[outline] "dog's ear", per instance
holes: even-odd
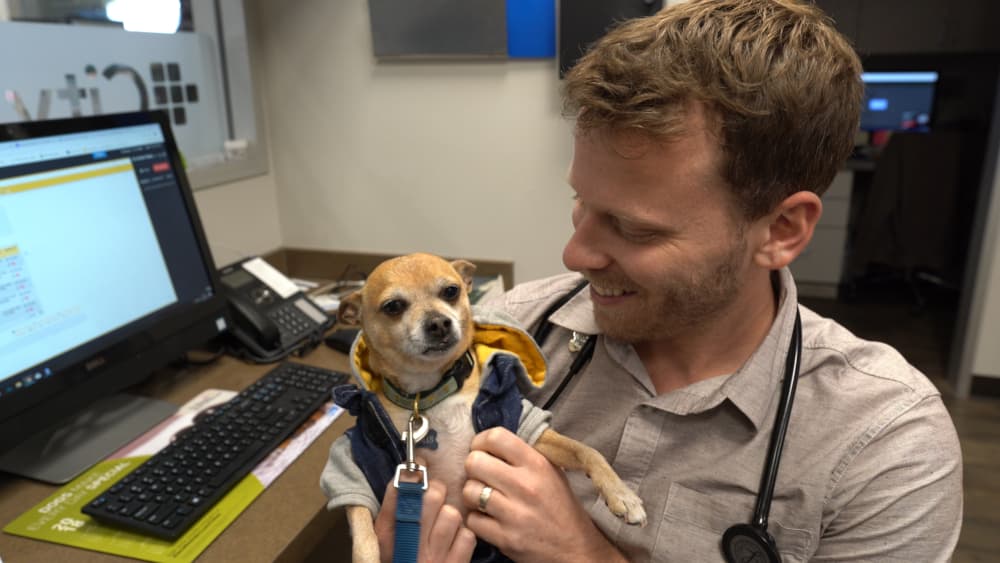
[[[337,315],[337,321],[342,324],[349,326],[356,326],[360,324],[361,318],[362,290],[358,290],[343,298],[340,303]]]
[[[471,291],[474,271],[476,271],[476,266],[472,263],[468,261],[459,259],[451,262],[451,265],[461,277],[466,287],[466,291]]]

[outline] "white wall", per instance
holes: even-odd
[[[249,0],[247,6],[254,68],[263,101],[271,161],[268,175],[196,191],[195,197],[214,258],[219,265],[286,246],[393,254],[421,250],[454,256],[514,261],[516,282],[564,271],[559,254],[571,231],[569,216],[571,201],[565,175],[571,155],[570,125],[561,115],[556,60],[377,63],[372,57],[366,0],[302,0],[295,3]]]
[[[988,288],[983,300],[981,317],[972,365],[972,374],[1000,378],[1000,336],[1000,245],[995,245],[991,263],[980,266],[989,268],[988,281]]]
[[[562,117],[556,60],[376,63],[372,55],[367,6],[364,0],[335,1],[307,0],[291,3],[259,0],[252,6],[260,23],[258,50],[263,67],[269,142],[280,213],[281,237],[284,246],[396,254],[420,250],[460,257],[514,261],[516,282],[564,271],[560,251],[570,232],[571,192],[565,181],[572,148],[571,124]]]
[[[219,267],[246,256],[266,253],[283,246],[278,214],[277,192],[273,175],[269,174],[194,192],[196,204],[214,260]]]
[[[981,253],[975,280],[976,287],[972,291],[972,302],[970,314],[970,323],[965,333],[975,341],[956,344],[969,346],[963,349],[965,354],[971,354],[971,359],[962,363],[958,368],[962,371],[957,375],[963,379],[973,375],[993,377],[1000,377],[1000,302],[1000,229],[1000,158],[997,158],[997,167],[994,171],[992,192],[988,201]],[[998,121],[994,120],[995,128]],[[969,373],[963,373],[967,368]]]

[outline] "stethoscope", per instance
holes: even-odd
[[[722,536],[721,545],[727,563],[780,563],[781,559],[775,540],[767,530],[768,520],[778,470],[799,374],[802,345],[801,340],[801,321],[798,309],[787,355],[779,403],[760,483],[753,516],[750,523],[736,524],[729,527]],[[576,355],[560,384],[542,407],[548,411],[563,392],[569,382],[589,361],[593,354],[596,338],[574,332],[569,347]],[[584,281],[554,303],[543,313],[542,320],[532,335],[540,348],[555,325],[548,319],[588,284]]]

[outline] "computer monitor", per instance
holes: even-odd
[[[191,348],[203,344],[225,329],[224,305],[214,265],[166,114],[156,111],[0,125],[0,470],[55,483],[63,483],[175,411],[175,407],[161,401],[116,393],[138,383]]]
[[[864,85],[864,100],[862,109],[860,129],[864,131],[899,131],[926,132],[930,130],[935,91],[938,78],[938,72],[867,72],[861,74]]]

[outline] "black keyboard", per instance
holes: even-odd
[[[169,445],[112,485],[83,508],[83,512],[103,522],[169,540],[177,539],[265,457],[276,448],[330,398],[332,388],[349,380],[348,374],[286,361],[274,368],[230,400],[199,415],[192,426],[177,434]]]

